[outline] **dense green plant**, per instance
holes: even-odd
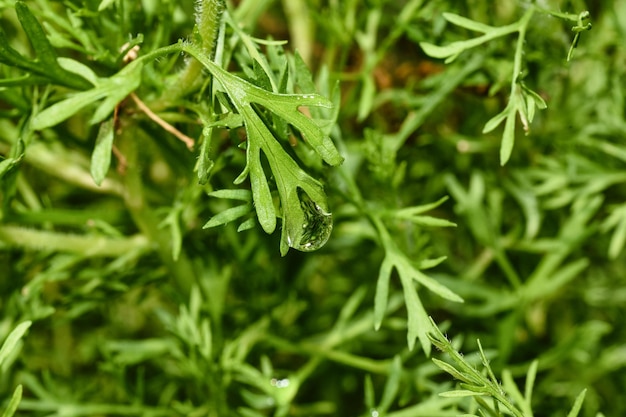
[[[165,0],[0,1],[0,201],[0,340],[0,397],[6,415],[86,415],[295,416],[299,415],[438,416],[597,416],[626,414],[621,401],[626,334],[619,324],[623,315],[626,224],[624,193],[624,55],[626,1],[616,0],[591,7],[582,2],[376,1],[265,0],[177,2]]]

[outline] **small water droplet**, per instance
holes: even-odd
[[[289,379],[286,378],[282,379],[273,378],[270,380],[270,384],[273,386],[277,388],[284,388],[288,387],[290,383]]]
[[[379,417],[379,412],[375,409],[371,409],[370,411],[370,415],[373,417]]]
[[[303,231],[299,242],[296,242],[296,249],[307,252],[316,250],[322,247],[328,240],[333,229],[332,215],[330,212],[326,212],[321,206],[313,201],[303,192],[299,194],[303,212],[305,216],[305,221],[302,225]]]

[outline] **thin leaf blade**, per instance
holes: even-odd
[[[90,171],[95,183],[100,186],[107,174],[109,170],[111,162],[111,157],[114,138],[114,119],[109,119],[101,124],[98,133],[95,146],[92,153]]]

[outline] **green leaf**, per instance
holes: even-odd
[[[240,224],[237,229],[237,232],[241,232],[243,231],[252,229],[256,224],[256,220],[253,218],[249,218]]]
[[[244,216],[251,212],[252,208],[251,204],[246,204],[227,209],[222,211],[218,214],[212,217],[202,228],[205,229],[220,226],[228,223],[234,220]]]
[[[167,214],[165,218],[160,222],[159,227],[168,229],[170,234],[169,238],[172,256],[173,261],[178,261],[182,247],[181,215],[183,209],[183,205],[179,203],[176,203]]]
[[[485,396],[486,394],[484,393],[467,390],[452,390],[454,391],[449,391],[440,393],[439,395],[443,397],[454,397],[452,398],[461,397]]]
[[[538,360],[533,360],[527,372],[524,396],[528,404],[532,404],[532,395],[537,372],[538,368]]]
[[[46,36],[42,27],[25,3],[18,0],[15,4],[16,13],[19,21],[27,36],[37,56],[37,61],[31,61],[23,57],[9,45],[4,33],[0,28],[0,61],[9,65],[15,66],[51,80],[59,84],[80,90],[88,88],[91,86],[89,82],[83,78],[62,68],[57,61],[57,56],[55,51]]]
[[[457,225],[450,221],[429,216],[419,216],[419,214],[433,209],[439,206],[448,199],[448,197],[444,197],[433,203],[421,205],[422,206],[409,207],[393,211],[388,214],[391,218],[404,219],[421,226],[438,227],[454,227]]]
[[[472,381],[464,375],[462,372],[458,371],[455,367],[448,363],[435,358],[432,358],[433,363],[445,372],[449,374],[454,378],[458,380],[464,382],[469,383]]]
[[[405,304],[407,309],[408,323],[407,341],[409,349],[414,348],[415,340],[418,337],[425,353],[429,356],[430,350],[429,333],[432,327],[432,323],[427,314],[419,298],[415,285],[415,281],[419,282],[430,290],[447,299],[457,302],[464,302],[461,298],[446,287],[433,280],[414,267],[410,261],[393,240],[380,218],[372,217],[373,222],[379,233],[380,239],[385,251],[385,256],[380,268],[375,297],[374,314],[374,325],[377,330],[380,326],[386,310],[389,288],[389,280],[394,267],[397,271],[402,285]]]
[[[17,67],[19,68],[37,72],[38,68],[34,63],[29,60],[25,58],[10,46],[9,41],[4,31],[0,25],[0,63],[11,66]]]
[[[615,259],[619,256],[623,249],[626,241],[626,205],[621,205],[612,210],[608,218],[602,223],[601,230],[606,233],[611,229],[614,229],[610,242],[608,250],[609,259]]]
[[[466,18],[457,14],[447,12],[442,14],[446,20],[455,25],[461,27],[477,32],[486,33],[495,29],[494,27]]]
[[[433,268],[437,266],[447,259],[447,256],[441,256],[441,257],[433,259],[428,259],[422,260],[417,264],[417,268],[421,270],[429,269]]]
[[[275,230],[276,226],[276,213],[271,193],[264,170],[261,163],[261,146],[259,142],[263,140],[264,135],[270,134],[271,135],[261,120],[254,120],[258,116],[250,114],[248,120],[247,129],[248,133],[247,160],[247,166],[250,178],[253,199],[259,222],[265,232],[269,234]],[[280,155],[281,150],[276,149]]]
[[[501,165],[505,165],[508,161],[511,155],[513,149],[515,137],[514,138],[515,128],[515,113],[509,114],[506,120],[502,138],[500,153],[500,161]]]
[[[522,84],[522,88],[525,94],[529,95],[533,100],[535,105],[540,109],[545,109],[547,108],[547,104],[545,101],[539,94]]]
[[[26,321],[19,324],[8,336],[0,349],[0,368],[4,366],[4,363],[7,359],[17,347],[19,342],[22,337],[30,327],[32,323],[31,321]]]
[[[567,417],[577,417],[582,407],[586,393],[587,389],[583,389],[578,395],[572,408],[568,414]]]
[[[296,51],[294,55],[294,64],[295,68],[296,82],[301,89],[303,93],[315,93],[316,89],[314,82],[312,74],[308,67],[298,52]]]
[[[207,195],[217,198],[239,200],[248,202],[251,201],[251,194],[249,190],[241,189],[222,189],[218,190],[208,193]]]
[[[532,411],[530,403],[526,400],[520,391],[511,374],[511,372],[505,369],[502,373],[502,388],[506,391],[508,395],[519,408],[523,411],[525,415],[531,415]]]
[[[389,293],[389,287],[390,277],[394,266],[391,257],[386,256],[381,264],[378,277],[375,295],[374,310],[374,324],[376,331],[380,328],[386,311]]]
[[[322,130],[317,123],[298,110],[301,106],[323,107],[332,108],[332,102],[317,94],[279,94],[267,91],[252,84],[226,71],[202,55],[201,51],[190,45],[185,45],[184,50],[200,61],[213,75],[220,83],[225,91],[231,98],[245,121],[246,117],[241,108],[250,108],[250,103],[256,103],[260,105],[283,118],[301,131],[305,139],[322,158],[329,164],[334,166],[342,163],[343,159],[328,136]]]
[[[433,44],[429,42],[420,42],[419,44],[424,53],[429,56],[434,58],[438,58],[442,59],[457,55],[465,49],[457,43],[453,43],[449,45],[445,46],[441,46]]]
[[[16,412],[22,397],[22,393],[23,389],[21,384],[16,387],[16,388],[7,407],[3,413],[1,417],[12,417]]]
[[[101,12],[110,7],[117,1],[115,0],[102,0],[99,5],[97,10],[99,11],[97,12]]]
[[[242,116],[236,113],[227,113],[223,115],[215,115],[218,117],[207,126],[212,127],[223,127],[231,129],[237,128],[243,126],[243,120]]]
[[[374,409],[375,405],[375,393],[371,375],[365,375],[364,386],[364,402],[366,406],[370,409]]]
[[[62,57],[57,58],[57,63],[65,70],[71,73],[79,75],[87,80],[95,86],[99,83],[99,79],[94,71],[88,66],[80,62],[73,59]]]
[[[40,130],[57,125],[75,114],[83,108],[105,97],[107,93],[104,89],[99,87],[83,92],[77,93],[70,97],[43,110],[32,119],[31,126],[34,130]]]
[[[23,158],[24,153],[23,154],[23,150],[18,156],[14,158],[15,157],[8,158],[0,162],[0,179],[1,179],[14,168],[19,165]],[[17,144],[22,144],[23,149],[23,142],[20,140]]]
[[[428,357],[430,354],[431,346],[429,342],[428,335],[430,329],[431,323],[418,295],[416,289],[410,276],[410,273],[404,265],[396,265],[399,275],[403,290],[408,319],[408,324],[407,341],[409,350],[412,350],[415,344],[415,340],[419,339],[423,350]]]
[[[463,298],[462,298],[445,286],[424,274],[417,269],[413,268],[412,271],[412,275],[415,280],[426,287],[432,292],[440,296],[441,297],[454,302],[462,303],[464,302]]]
[[[18,0],[15,4],[15,8],[17,16],[36,54],[39,61],[45,66],[51,69],[58,66],[56,59],[56,53],[47,38],[42,27],[34,16],[24,2]]]
[[[441,219],[429,216],[409,216],[405,219],[417,225],[429,227],[456,227],[456,224],[445,219]],[[397,218],[406,218],[401,215]]]
[[[112,149],[114,138],[114,119],[109,119],[101,124],[99,129],[91,159],[91,174],[96,184],[100,186],[106,175],[110,167]]]
[[[76,93],[68,98],[52,105],[42,111],[34,117],[31,123],[31,127],[35,130],[41,130],[59,124],[72,116],[85,107],[102,99],[106,99],[100,105],[89,122],[95,124],[100,122],[110,115],[114,109],[126,96],[139,87],[141,80],[141,73],[143,66],[142,61],[133,61],[116,74],[106,79],[101,80],[95,88],[82,92]]]
[[[389,370],[389,376],[385,385],[382,397],[377,410],[380,413],[384,415],[391,406],[398,393],[401,385],[402,371],[402,361],[400,355],[393,356],[394,357]]]
[[[361,94],[359,98],[359,103],[357,117],[357,121],[363,121],[370,113],[372,109],[375,97],[377,92],[375,83],[373,78],[368,74],[368,76],[364,77],[362,83]]]
[[[196,167],[198,180],[199,184],[204,185],[209,181],[210,174],[215,164],[210,155],[213,135],[213,127],[205,126],[202,131],[201,145],[198,157],[198,161]]]
[[[274,115],[279,117],[300,131],[305,140],[322,159],[331,165],[336,165],[344,161],[329,137],[315,120],[311,119],[300,111],[299,107],[333,107],[328,99],[316,94],[280,94],[260,88],[226,71],[211,61],[200,51],[191,45],[185,45],[183,49],[201,62],[204,67],[210,71],[243,119],[247,134],[247,145],[246,150],[247,166],[234,183],[241,183],[245,177],[249,175],[255,209],[259,222],[266,233],[272,233],[276,226],[276,211],[271,193],[261,160],[261,155],[264,155],[273,174],[280,199],[283,225],[280,248],[281,254],[285,255],[290,247],[303,251],[316,250],[326,242],[332,229],[332,218],[328,208],[322,184],[306,173],[281,145],[257,110],[252,104],[259,105]],[[262,67],[264,61],[259,61]]]
[[[482,133],[488,133],[492,131],[504,121],[508,117],[509,117],[512,110],[508,105],[504,110],[493,117],[487,122],[483,128]]]

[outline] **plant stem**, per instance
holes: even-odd
[[[124,255],[131,251],[144,251],[149,249],[149,241],[142,236],[132,236],[128,238],[112,238],[101,236],[71,234],[37,230],[15,226],[0,226],[0,243],[12,247],[18,247],[33,250],[44,250],[76,253],[86,257],[107,256],[114,257]]]
[[[26,162],[49,175],[63,180],[72,185],[97,193],[106,194],[121,195],[122,191],[122,187],[117,180],[110,178],[106,178],[99,187],[96,185],[88,170],[89,162],[84,156],[77,152],[64,147],[57,143],[47,144],[40,142],[36,142],[28,147],[28,152],[25,158]]]
[[[307,66],[311,66],[311,61],[313,53],[313,47],[315,43],[313,36],[314,30],[314,22],[310,17],[308,5],[304,0],[282,0],[283,8],[287,17],[287,21],[289,26],[289,30],[294,47],[298,52]]]
[[[199,35],[196,41],[200,40],[200,48],[204,54],[208,55],[209,59],[213,59],[223,13],[225,9],[225,0],[201,0],[198,5],[196,11],[196,29],[193,31]],[[172,82],[159,100],[160,106],[164,108],[174,103],[180,98],[191,92],[200,85],[203,79],[203,67],[196,59],[191,59],[187,61],[185,68],[179,74],[176,80]]]
[[[172,255],[171,238],[167,230],[160,227],[160,223],[155,213],[147,203],[144,196],[143,179],[141,173],[142,169],[139,159],[139,151],[140,143],[143,138],[141,132],[133,124],[123,127],[120,139],[120,150],[127,160],[127,171],[123,178],[125,187],[124,194],[126,205],[135,223],[148,240],[156,246],[156,250],[161,260],[171,273],[178,287],[186,298],[195,280],[195,274],[191,263],[184,252],[181,252],[177,260],[174,260]]]
[[[518,79],[522,71],[523,48],[525,41],[526,31],[531,18],[534,13],[534,8],[530,7],[516,25],[520,26],[517,28],[518,36],[515,53],[514,62],[513,75],[511,83],[511,97],[514,95],[516,90]]]

